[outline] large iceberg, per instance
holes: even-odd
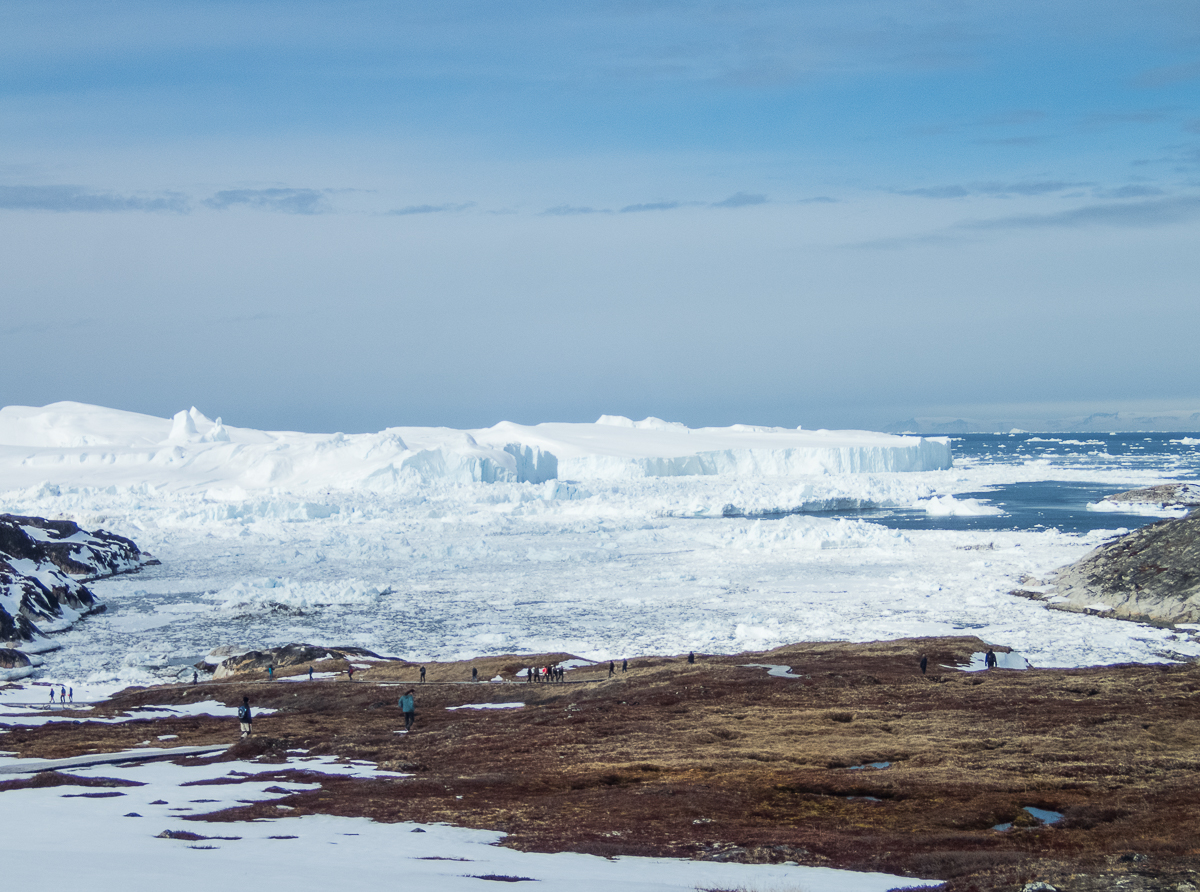
[[[618,416],[604,416],[595,423],[546,423],[529,426],[502,422],[490,428],[466,431],[444,428],[398,427],[371,434],[272,432],[229,426],[192,408],[168,419],[64,401],[40,408],[11,406],[0,409],[0,489],[34,486],[47,481],[57,485],[148,485],[173,490],[224,487],[246,489],[390,489],[430,483],[541,483],[557,479],[611,479],[703,475],[738,477],[793,477],[809,475],[944,470],[952,465],[949,440],[858,431],[811,431],[741,425],[696,429],[652,418],[637,422]]]

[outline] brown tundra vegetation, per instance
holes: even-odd
[[[567,671],[565,684],[528,683],[515,677],[523,668],[569,658],[566,654],[507,656],[428,666],[427,683],[420,685],[417,664],[378,661],[347,678],[267,682],[262,671],[216,683],[128,689],[72,722],[10,730],[4,747],[27,757],[53,758],[125,749],[164,733],[179,735],[170,745],[232,744],[219,759],[258,759],[270,776],[305,775],[296,751],[370,761],[412,776],[368,780],[315,775],[322,788],[281,800],[300,814],[315,812],[503,830],[516,849],[821,865],[946,880],[946,892],[1016,890],[1040,881],[1062,892],[1101,890],[1192,890],[1200,887],[1200,754],[1200,667],[1194,664],[1114,666],[1084,669],[960,671],[987,643],[967,637],[856,644],[798,644],[763,653],[717,656],[636,658],[609,679],[608,664]],[[229,717],[136,717],[138,707],[214,699],[230,705]],[[239,742],[234,708],[245,693],[256,706],[278,710],[255,720],[255,737]],[[240,821],[275,811],[275,800],[202,816],[200,822]],[[406,736],[397,698],[411,686],[417,690],[417,722]],[[0,787],[73,782],[67,775],[0,782]],[[447,709],[468,704],[517,702],[522,709]],[[87,718],[126,713],[136,718],[121,725],[90,722]],[[753,663],[788,666],[795,677],[775,677]],[[345,669],[343,660],[313,664],[316,672]],[[308,665],[277,670],[276,675],[306,676]],[[918,669],[920,655],[928,654],[928,675]]]

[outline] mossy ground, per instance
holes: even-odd
[[[763,653],[700,658],[691,666],[682,656],[630,659],[630,671],[609,679],[607,667],[568,671],[569,684],[468,683],[472,666],[488,679],[566,655],[491,657],[462,663],[430,664],[422,687],[414,664],[384,663],[335,680],[267,683],[257,677],[223,683],[127,690],[73,723],[13,729],[4,745],[22,755],[51,758],[124,749],[169,733],[172,745],[235,743],[222,758],[260,759],[265,773],[301,772],[303,763],[281,766],[294,750],[368,760],[413,777],[371,780],[323,777],[321,789],[281,799],[295,811],[368,816],[381,821],[438,821],[508,832],[507,844],[521,849],[804,863],[947,879],[949,891],[1014,889],[1040,878],[1066,890],[1102,888],[1106,877],[1128,889],[1172,889],[1200,879],[1200,790],[1200,667],[1131,665],[1089,669],[959,672],[971,654],[987,648],[978,638],[952,638],[860,644],[798,644]],[[159,717],[106,726],[86,719],[142,706],[214,699],[230,704],[230,717]],[[243,695],[278,712],[257,718],[254,739],[239,742],[233,708]],[[409,686],[417,688],[417,728],[406,736],[396,699]],[[275,802],[208,815],[208,821],[241,820],[275,810]],[[451,705],[521,700],[520,710],[446,710]],[[785,663],[802,679],[775,678],[744,663]],[[1026,805],[1062,813],[1062,821],[1045,826],[1024,811]],[[916,669],[921,653],[929,654],[928,676]],[[891,762],[888,768],[854,768],[871,762]],[[345,665],[315,664],[317,672]]]

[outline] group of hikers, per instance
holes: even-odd
[[[554,664],[541,667],[527,667],[525,671],[527,676],[527,682],[532,683],[561,683],[564,679],[565,670],[561,665]]]
[[[69,688],[64,685],[59,684],[56,689],[54,684],[50,684],[49,703],[52,706],[56,704],[64,705],[68,703],[73,703],[73,687]],[[58,698],[56,702],[56,695]]]

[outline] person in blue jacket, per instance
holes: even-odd
[[[249,703],[248,696],[244,696],[242,705],[238,709],[238,716],[242,738],[246,738],[252,736],[252,715]]]
[[[415,707],[414,690],[410,689],[399,699],[399,707],[404,714],[405,720],[405,732],[410,731],[415,721]]]

